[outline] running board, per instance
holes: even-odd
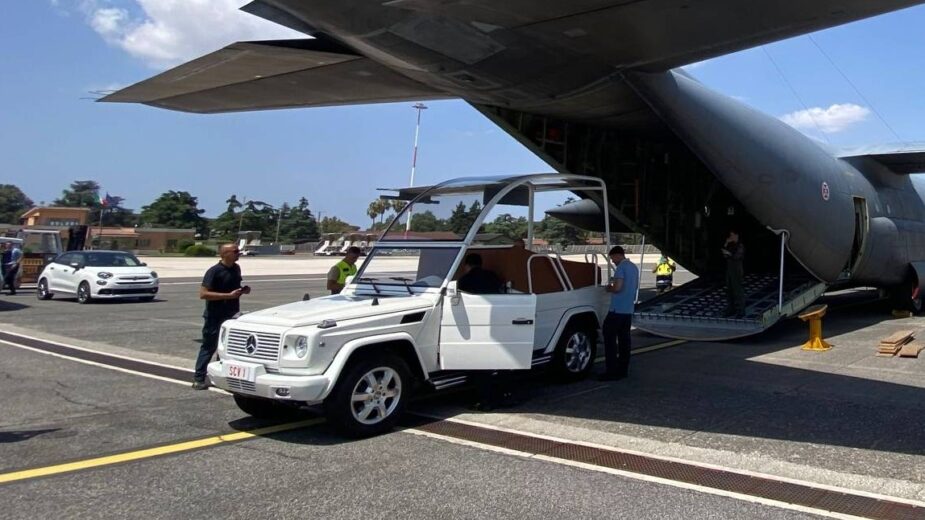
[[[827,290],[827,285],[807,276],[795,276],[785,280],[782,306],[779,299],[779,280],[775,275],[751,274],[745,278],[746,311],[743,317],[726,317],[723,312],[726,306],[726,294],[724,285],[721,281],[701,279],[691,282],[641,304],[634,315],[634,326],[638,329],[663,337],[695,341],[720,341],[746,337],[763,332],[782,319],[795,315],[818,299]]]

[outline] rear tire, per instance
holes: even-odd
[[[78,303],[83,304],[89,303],[92,299],[90,286],[88,282],[84,281],[79,284],[77,292],[77,299]]]
[[[264,398],[239,394],[233,394],[234,401],[241,411],[253,417],[261,419],[271,419],[275,420],[296,418],[300,413],[295,407]]]
[[[403,359],[391,353],[364,356],[349,365],[341,374],[333,390],[324,403],[326,417],[341,433],[349,437],[360,438],[373,436],[391,431],[403,413],[412,391],[410,371]]]
[[[559,339],[553,358],[553,367],[557,376],[564,381],[569,382],[577,381],[586,378],[592,370],[597,351],[597,329],[587,323],[573,322],[568,325]]]
[[[38,300],[50,300],[54,295],[49,291],[47,279],[43,278],[39,280],[36,293]]]

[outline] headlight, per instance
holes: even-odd
[[[219,343],[219,347],[224,347],[227,339],[228,332],[228,328],[224,327],[222,327],[220,333]]]
[[[97,276],[102,279],[108,279],[112,277],[113,275],[112,273],[106,272],[100,272],[96,274],[98,275]]]
[[[308,338],[305,336],[297,336],[295,344],[295,353],[298,358],[304,358],[308,351]]]
[[[157,277],[158,279],[158,275],[155,271],[151,271],[150,274],[151,277],[156,279]]]

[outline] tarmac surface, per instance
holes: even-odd
[[[23,469],[52,467],[109,454],[131,452],[267,426],[241,413],[227,394],[191,391],[183,382],[160,380],[41,353],[0,340],[0,389],[4,413],[0,415],[0,500],[4,518],[225,517],[422,518],[794,518],[826,513],[821,510],[797,511],[746,497],[723,496],[688,487],[615,474],[416,433],[412,429],[362,441],[343,441],[321,421],[302,428],[160,456],[2,484],[3,476]],[[630,378],[616,382],[585,381],[563,386],[538,373],[522,380],[526,402],[489,413],[471,413],[469,391],[439,393],[412,403],[415,413],[662,457],[909,501],[925,502],[925,360],[875,357],[877,340],[899,329],[922,329],[923,318],[894,319],[872,291],[857,290],[826,296],[830,309],[824,324],[825,338],[836,347],[823,354],[798,350],[807,335],[806,325],[792,319],[755,338],[725,343],[673,343],[637,332]],[[198,277],[164,278],[158,302],[78,304],[71,300],[38,301],[30,292],[0,297],[0,330],[190,370],[198,347],[202,303],[196,296]],[[279,275],[260,257],[241,260],[245,276],[254,293],[241,306],[248,311],[300,299],[303,293],[323,294],[323,266],[319,260],[302,274]],[[678,272],[678,284],[691,276]]]

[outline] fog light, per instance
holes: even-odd
[[[290,395],[290,389],[288,388],[276,388],[275,390],[275,394],[280,397],[289,397]]]
[[[98,285],[103,286],[107,285],[107,281],[103,280],[97,280],[96,283]]]

